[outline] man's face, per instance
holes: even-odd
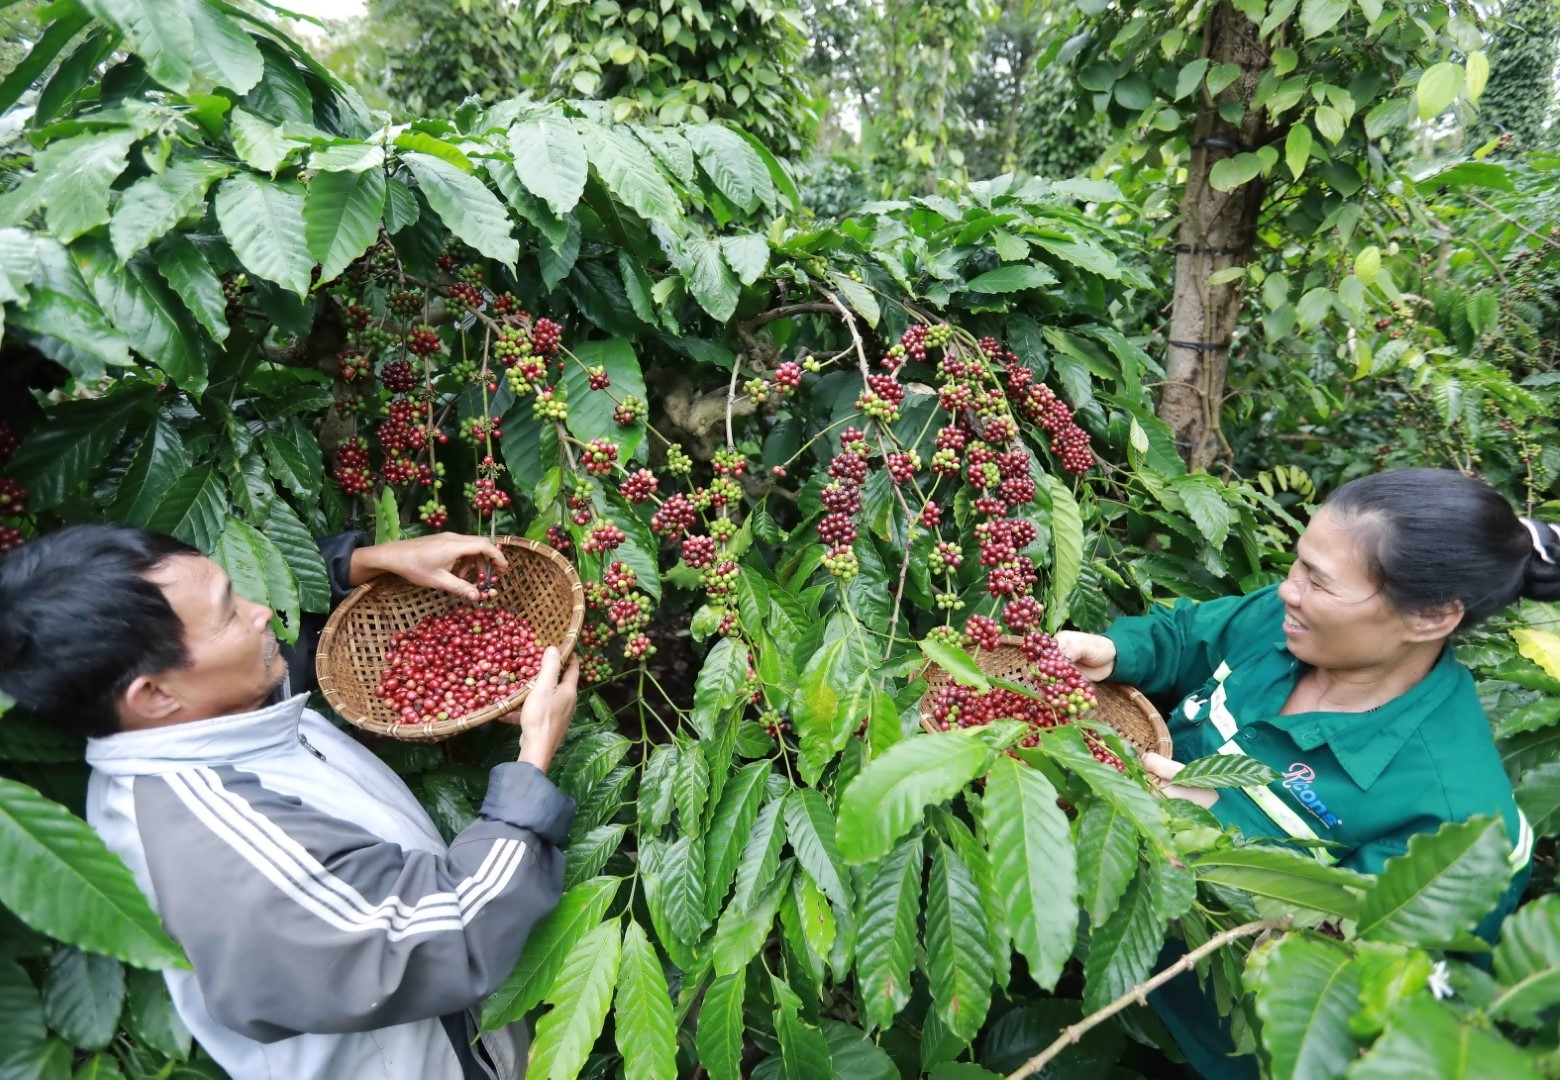
[[[285,678],[287,668],[274,633],[270,630],[271,609],[238,596],[224,570],[210,559],[189,554],[171,558],[148,577],[160,587],[182,624],[189,665],[153,676],[159,690],[178,706],[162,723],[175,723],[206,719],[256,709]]]

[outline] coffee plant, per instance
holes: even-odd
[[[1168,1038],[1138,1004],[1151,979],[1201,978],[1273,1076],[1537,1076],[1554,1073],[1560,913],[1545,894],[1511,916],[1487,965],[1469,959],[1470,931],[1496,903],[1509,844],[1494,819],[1476,818],[1419,838],[1377,878],[1324,866],[1302,849],[1249,843],[1193,804],[1155,795],[1129,746],[1090,719],[1090,690],[1060,658],[1049,635],[1068,625],[1093,630],[1159,596],[1212,597],[1277,581],[1313,486],[1290,464],[1245,481],[1188,472],[1150,397],[1164,370],[1121,325],[1159,298],[1127,226],[1138,211],[1110,181],[998,178],[810,220],[786,165],[749,133],[714,122],[641,127],[599,103],[468,102],[447,118],[388,123],[272,24],[224,0],[192,0],[151,20],[120,4],[63,4],[0,92],[8,185],[0,194],[0,313],[4,320],[0,511],[7,546],[64,523],[107,518],[171,532],[212,554],[245,596],[273,607],[284,638],[330,603],[315,536],[354,526],[383,539],[435,529],[532,536],[568,554],[587,583],[583,705],[551,775],[577,802],[561,901],[482,1014],[486,1026],[529,1020],[535,1077],[1162,1075]],[[12,708],[0,723],[0,974],[10,1007],[0,1037],[7,1076],[219,1075],[179,1026],[156,970],[185,963],[123,868],[81,820],[85,776],[78,743]],[[1534,827],[1556,831],[1560,643],[1539,612],[1467,643]],[[373,742],[450,836],[474,818],[488,766],[513,755],[512,733],[493,725],[438,745]],[[1048,681],[1036,694],[992,682],[974,661],[1010,633]],[[1221,759],[1191,763],[1179,782],[1217,788],[1271,781],[1264,766]],[[418,673],[462,662],[417,638],[399,646]],[[929,661],[959,684],[925,701]],[[535,644],[495,612],[522,664]],[[1184,942],[1186,959],[1155,976],[1162,946]]]

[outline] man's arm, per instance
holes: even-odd
[[[190,958],[208,1009],[216,1020],[251,1038],[271,1042],[297,1034],[365,1031],[470,1009],[498,987],[516,963],[531,929],[557,904],[564,864],[561,849],[575,806],[531,764],[516,762],[495,767],[479,819],[455,838],[446,856],[408,850],[264,786],[256,776],[229,765],[137,778],[134,791],[138,823],[165,925]]]

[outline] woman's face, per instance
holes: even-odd
[[[1405,616],[1392,606],[1368,572],[1366,560],[1349,522],[1325,508],[1318,513],[1297,543],[1295,564],[1277,592],[1287,609],[1283,627],[1290,653],[1303,662],[1322,669],[1347,670],[1389,665],[1397,662],[1412,645],[1425,639]]]

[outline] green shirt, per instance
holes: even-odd
[[[1305,666],[1288,652],[1281,626],[1285,607],[1272,586],[1248,595],[1199,603],[1183,600],[1148,615],[1118,619],[1106,633],[1119,650],[1113,678],[1135,685],[1152,697],[1181,699],[1169,718],[1176,759],[1184,762],[1221,752],[1246,754],[1284,774],[1266,788],[1222,790],[1212,812],[1251,838],[1313,835],[1343,846],[1330,849],[1341,866],[1378,874],[1386,860],[1405,851],[1410,836],[1479,814],[1500,814],[1514,846],[1513,867],[1525,871],[1532,847],[1532,830],[1520,815],[1471,676],[1448,647],[1425,678],[1407,692],[1377,708],[1363,713],[1321,712],[1279,715]]]

